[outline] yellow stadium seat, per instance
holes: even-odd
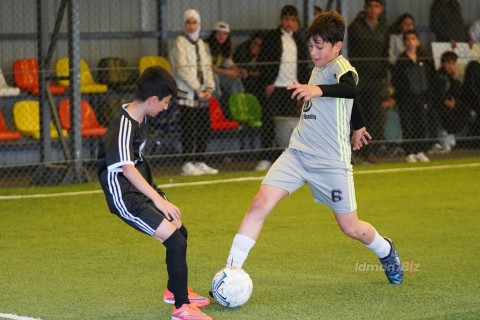
[[[80,91],[87,94],[92,93],[102,93],[107,92],[108,86],[104,84],[97,83],[94,79],[87,63],[82,59],[80,61]],[[56,73],[57,77],[69,77],[69,58],[62,58],[57,60],[56,65]],[[69,80],[59,80],[58,83],[68,88],[69,84]]]
[[[162,67],[168,71],[168,72],[172,73],[172,67],[168,59],[162,56],[159,56],[152,55],[148,56],[142,56],[139,61],[139,69],[140,75],[147,67],[154,66],[158,66]]]
[[[25,100],[23,101],[19,101],[14,104],[13,111],[13,116],[16,129],[22,133],[22,135],[29,136],[33,138],[38,140],[40,137],[40,115],[39,102],[31,100]],[[52,139],[58,139],[58,133],[55,127],[50,120],[50,135]],[[62,130],[63,137],[68,135],[67,130]]]

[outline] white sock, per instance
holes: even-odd
[[[251,249],[254,245],[256,241],[244,235],[240,234],[236,234],[233,240],[232,247],[231,246],[229,257],[228,256],[226,267],[237,267],[241,268],[247,257]]]
[[[377,231],[375,229],[375,235],[374,239],[371,244],[366,245],[366,247],[373,251],[379,258],[383,258],[387,256],[390,253],[391,247],[390,243],[383,238],[383,237],[379,235]]]

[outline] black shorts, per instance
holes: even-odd
[[[106,199],[108,205],[111,212],[116,215],[129,225],[142,233],[153,236],[156,230],[165,218],[164,213],[155,206],[151,200],[129,183],[127,179],[122,176],[115,173],[109,173],[107,178],[107,174],[100,176],[100,180]],[[157,192],[163,197],[167,199],[165,195],[161,190],[157,188]]]

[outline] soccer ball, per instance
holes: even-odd
[[[226,267],[217,272],[212,281],[211,295],[217,302],[224,306],[232,308],[240,306],[246,303],[249,299],[253,290],[253,283],[250,277],[243,269],[234,267]]]

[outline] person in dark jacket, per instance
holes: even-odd
[[[384,8],[383,1],[379,0],[365,0],[364,11],[360,12],[348,28],[348,39],[349,57],[352,64],[362,76],[362,80],[359,84],[359,101],[362,106],[366,124],[369,131],[372,135],[373,139],[379,140],[383,140],[383,122],[381,109],[382,93],[381,88],[385,88],[387,72],[389,64],[388,59],[388,55],[389,35],[388,28],[382,18]],[[376,152],[378,149],[378,145],[373,144],[364,150],[367,152],[362,154],[368,162],[377,162]]]
[[[306,44],[300,35],[293,31],[297,24],[298,14],[297,9],[291,5],[287,5],[282,8],[280,18],[280,26],[277,28],[266,33],[264,39],[258,60],[261,65],[260,71],[261,75],[260,82],[263,89],[262,106],[262,121],[263,123],[261,136],[262,148],[270,148],[274,146],[275,134],[275,128],[274,117],[280,116],[289,117],[298,117],[300,113],[300,109],[296,101],[291,99],[286,87],[295,82],[303,83],[307,81],[310,73],[310,68],[307,48]],[[269,162],[274,161],[275,155],[269,155],[267,161],[261,161],[257,167],[257,170],[265,170],[269,168]]]
[[[425,139],[428,134],[428,103],[429,81],[431,78],[434,70],[433,65],[423,52],[421,48],[421,42],[418,34],[416,30],[411,30],[404,33],[404,42],[406,49],[398,58],[394,70],[392,78],[392,83],[395,88],[395,99],[398,106],[403,135],[403,137],[406,141],[402,146],[407,155],[405,160],[410,163],[417,162],[430,162],[424,151],[428,148],[421,139]]]
[[[432,3],[430,13],[430,30],[435,34],[437,42],[450,42],[452,49],[455,49],[457,42],[470,42],[470,45],[473,45],[468,34],[461,11],[460,3],[456,0],[434,0]]]

